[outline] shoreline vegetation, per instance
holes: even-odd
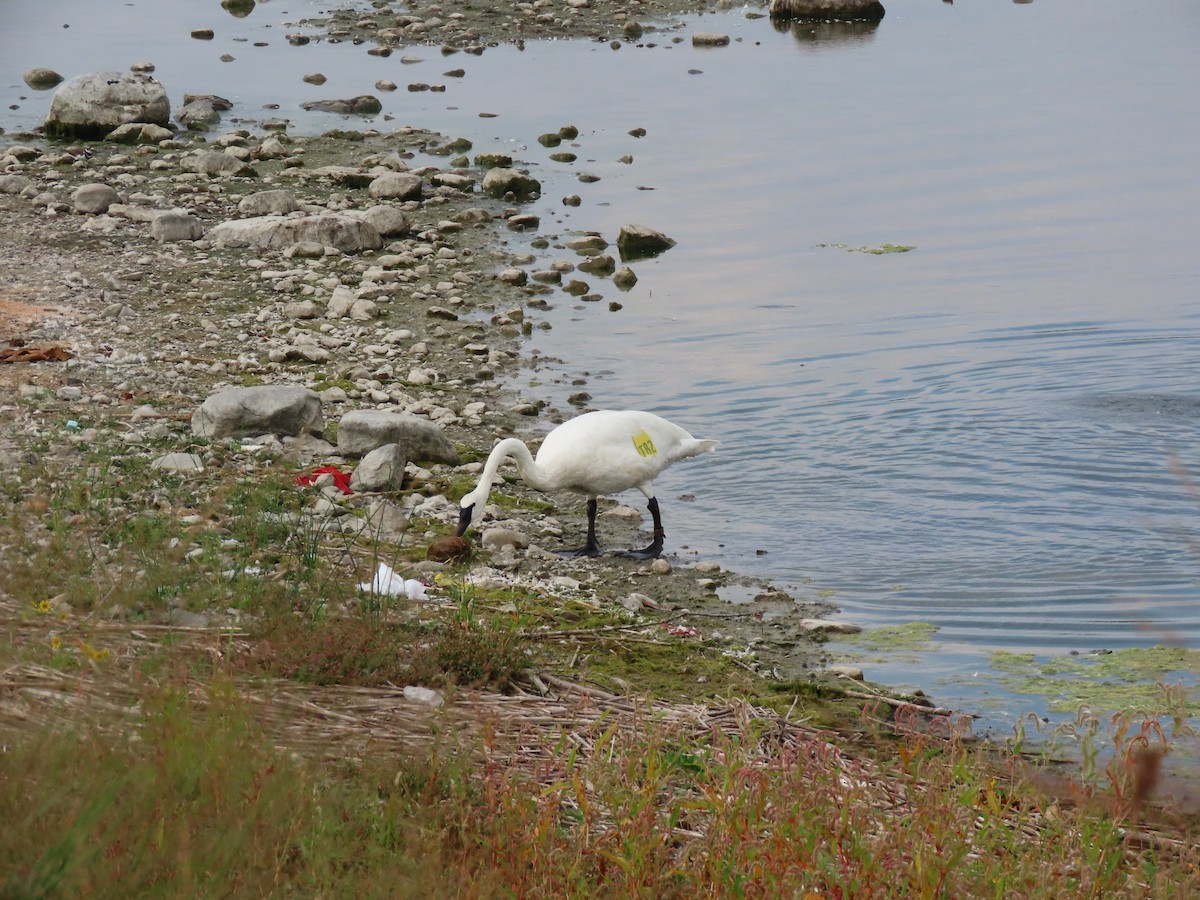
[[[543,548],[569,544],[582,533],[582,502],[499,484],[465,558],[433,559],[497,437],[533,438],[574,413],[522,398],[511,385],[524,364],[520,345],[560,291],[533,277],[538,257],[503,240],[521,204],[477,192],[486,171],[463,141],[405,126],[356,127],[311,137],[219,127],[144,144],[50,141],[37,134],[0,136],[0,337],[10,357],[0,369],[0,816],[0,895],[17,897],[182,895],[660,897],[1184,897],[1200,890],[1194,810],[1162,770],[1173,746],[1192,741],[1182,689],[1164,688],[1158,709],[1102,721],[1084,714],[1061,737],[1076,759],[1066,763],[1018,722],[1006,747],[972,737],[969,717],[829,671],[820,624],[834,609],[682,554],[655,561],[559,558]],[[382,204],[370,187],[384,172],[418,178],[420,193],[381,201],[405,221],[373,251],[258,249],[166,236],[167,216],[196,219],[206,232],[285,192],[307,216],[363,213]],[[461,464],[407,462],[401,482],[346,494],[323,465],[347,472],[362,464],[337,448],[337,424],[347,411],[384,408],[435,422],[455,445]],[[302,386],[322,398],[324,433],[210,438],[192,432],[192,413],[215,391],[263,385]],[[630,15],[596,2],[530,9],[530,24],[626,39],[645,30]],[[637,511],[607,501],[603,531],[613,546],[635,546],[645,524]],[[383,565],[426,586],[425,601],[364,589]],[[443,4],[444,20],[484,41],[496,23],[464,4]],[[214,151],[239,163],[228,170],[207,168]],[[93,210],[101,184],[114,196]]]

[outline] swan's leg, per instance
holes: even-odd
[[[626,558],[643,560],[657,558],[662,554],[665,535],[663,528],[659,507],[656,497],[649,497],[648,508],[652,516],[653,524],[653,539],[651,544],[642,550],[635,550],[620,552],[616,555]]]
[[[596,537],[596,520],[598,505],[596,498],[589,498],[587,506],[588,521],[587,538],[585,545],[575,550],[561,551],[558,555],[565,557],[595,557],[603,554]]]

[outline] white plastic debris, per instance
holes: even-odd
[[[403,693],[406,700],[433,706],[440,706],[445,702],[439,691],[423,687],[410,685],[404,687]]]
[[[411,600],[428,600],[425,585],[414,579],[405,579],[394,571],[391,567],[384,563],[380,563],[378,567],[372,582],[359,584],[359,589],[370,593],[391,596],[406,596]]]

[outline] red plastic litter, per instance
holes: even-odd
[[[694,627],[675,625],[669,625],[664,623],[660,626],[665,629],[667,633],[673,636],[683,636],[690,637],[698,635],[698,630]]]
[[[295,484],[306,486],[313,485],[321,474],[331,474],[338,489],[345,494],[352,494],[353,492],[350,488],[350,474],[342,471],[333,466],[325,466],[314,469],[311,475],[304,475],[295,477]]]

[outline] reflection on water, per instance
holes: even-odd
[[[817,44],[864,41],[872,38],[879,26],[879,22],[867,20],[847,21],[832,21],[772,16],[771,23],[776,32],[789,33],[799,42]]]
[[[578,231],[599,231],[612,241],[623,223],[645,224],[678,241],[662,256],[632,264],[639,282],[626,293],[585,272],[591,292],[622,300],[619,313],[557,293],[531,347],[546,361],[524,392],[564,404],[583,371],[596,406],[650,408],[721,444],[718,454],[666,474],[660,490],[696,497],[671,539],[732,569],[763,575],[799,594],[829,590],[851,618],[871,624],[923,620],[939,625],[939,648],[915,666],[868,667],[868,676],[924,687],[948,705],[978,695],[977,678],[993,648],[1043,653],[1177,641],[1200,645],[1199,564],[1190,543],[1200,534],[1200,507],[1171,463],[1200,474],[1200,313],[1198,114],[1193,98],[1200,11],[1190,0],[1169,0],[1132,30],[1119,0],[1023,6],[892,0],[882,24],[785,26],[738,12],[700,18],[694,30],[728,32],[731,45],[703,52],[666,40],[645,46],[562,42],[496,48],[466,60],[444,94],[398,92],[380,99],[392,120],[468,138],[477,150],[505,149],[544,183],[543,199],[531,205],[554,257],[581,262],[561,245]],[[65,45],[39,2],[21,0],[4,11],[26,30],[0,30],[0,85],[10,85],[3,127],[29,127],[45,112],[19,83],[23,69],[50,64],[66,74],[128,65],[158,47],[159,75],[177,101],[184,90],[235,98],[237,118],[252,119],[272,102],[303,131],[332,127],[343,120],[298,111],[313,95],[301,76],[323,70],[328,97],[367,94],[378,79],[436,81],[447,64],[433,47],[408,68],[348,45],[287,48],[275,4],[261,4],[247,20],[223,19],[235,36],[173,44],[211,4],[128,4],[114,1],[85,48]],[[576,123],[575,164],[554,161],[534,136]],[[875,256],[835,248],[911,244],[913,252]],[[297,17],[320,7],[295,0]]]

